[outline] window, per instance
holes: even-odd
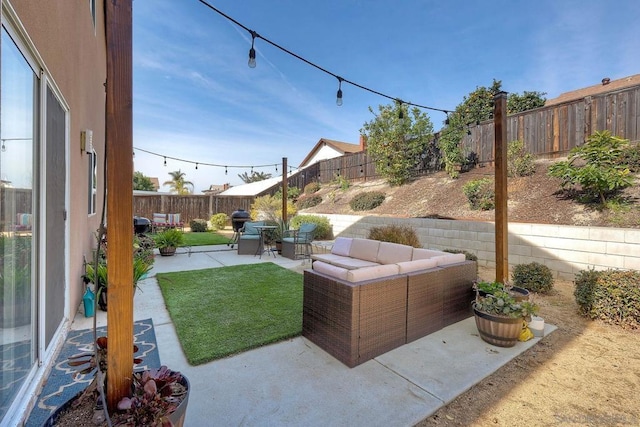
[[[87,152],[88,156],[88,214],[91,215],[96,214],[97,181],[97,155],[94,149]]]

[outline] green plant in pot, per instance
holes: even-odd
[[[275,242],[276,248],[279,254],[281,254],[282,248],[282,238],[287,230],[289,230],[289,221],[285,221],[281,218],[279,218],[273,223],[277,228],[272,231],[272,237]]]
[[[494,282],[478,281],[473,283],[473,288],[479,296],[484,296],[490,294],[494,294],[499,291],[504,291],[508,293],[518,301],[528,300],[530,294],[528,290],[520,287],[513,286],[507,282],[504,283],[495,281]]]
[[[472,303],[477,327],[481,338],[485,341],[491,344],[503,347],[511,347],[515,345],[525,321],[538,312],[539,308],[536,304],[529,301],[517,301],[508,291],[502,290],[496,290],[492,293],[489,293],[484,296],[477,294],[476,300]]]
[[[154,238],[156,246],[162,256],[170,256],[174,255],[177,247],[183,244],[184,240],[183,234],[180,230],[174,229],[167,229],[157,234],[156,234]]]
[[[83,276],[85,283],[92,283],[95,285],[96,293],[96,297],[98,305],[103,311],[107,310],[108,271],[106,261],[100,260],[98,263],[97,272],[94,264],[87,264],[85,268],[85,275]],[[134,293],[137,288],[137,283],[152,269],[152,263],[149,263],[144,257],[135,257],[133,261],[133,279]]]

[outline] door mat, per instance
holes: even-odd
[[[71,356],[93,351],[93,329],[88,329],[74,331],[70,331],[31,413],[25,426],[41,426],[55,410],[82,390],[87,387],[93,378],[94,374],[77,374],[78,367],[68,367],[68,360]],[[144,370],[161,367],[152,318],[134,322],[134,344],[138,346],[138,350],[133,357],[142,359],[141,364],[134,364],[134,370]],[[97,328],[97,337],[107,336],[106,326]]]

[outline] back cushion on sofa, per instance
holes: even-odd
[[[396,263],[399,268],[399,273],[403,274],[408,273],[435,268],[438,265],[436,259],[421,259],[417,260]]]
[[[332,254],[344,256],[349,256],[351,244],[352,242],[352,238],[340,237],[336,237],[335,241],[331,250]]]
[[[461,253],[449,253],[439,256],[433,257],[432,259],[436,260],[439,267],[457,263],[464,262],[466,258],[465,254]]]
[[[368,239],[357,238],[353,238],[351,244],[349,256],[351,257],[369,261],[373,262],[377,262],[377,254],[379,249],[380,241]]]
[[[413,249],[412,258],[413,260],[420,259],[427,259],[432,258],[436,256],[440,256],[448,254],[445,252],[431,249],[415,248]]]
[[[399,271],[399,267],[395,264],[390,264],[386,265],[381,265],[361,268],[353,270],[348,270],[347,275],[347,281],[354,282],[360,282],[360,281],[376,279],[389,276],[397,275]]]
[[[411,261],[413,248],[411,246],[387,242],[381,242],[378,251],[377,258],[377,262],[381,264],[393,264],[406,261]]]

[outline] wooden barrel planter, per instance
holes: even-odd
[[[170,246],[166,247],[161,247],[159,248],[159,252],[161,256],[172,256],[174,255],[176,251],[176,247]]]
[[[494,315],[477,310],[474,305],[474,310],[476,325],[481,338],[486,342],[490,344],[502,347],[513,347],[516,343],[522,328],[523,318],[512,318]]]
[[[529,299],[529,292],[527,289],[519,287],[513,286],[509,291],[509,293],[513,296],[515,300],[519,302],[526,301]]]

